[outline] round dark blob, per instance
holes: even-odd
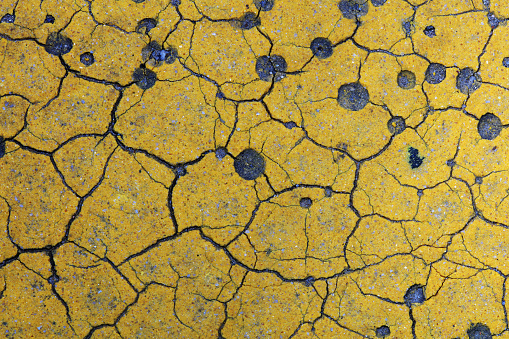
[[[95,59],[92,53],[90,52],[86,52],[80,55],[80,61],[83,65],[88,66],[92,65],[95,61]]]
[[[375,7],[379,7],[385,4],[387,0],[371,0],[372,5]]]
[[[345,84],[340,87],[338,91],[338,101],[340,106],[346,109],[354,111],[358,111],[362,109],[366,106],[369,101],[369,94],[366,88],[358,82]]]
[[[390,335],[390,329],[388,326],[384,325],[379,327],[376,329],[376,337],[379,338],[384,338]]]
[[[305,197],[300,199],[300,207],[305,208],[310,208],[312,204],[312,199],[309,198],[309,197]]]
[[[276,55],[269,56],[262,56],[257,59],[255,68],[257,73],[261,80],[269,82],[273,79],[277,82],[285,77],[285,72],[287,68],[287,64],[285,60],[282,56]]]
[[[181,0],[172,0],[171,3],[171,5],[177,7],[181,4]]]
[[[409,164],[410,164],[412,169],[415,169],[421,166],[423,162],[424,158],[419,156],[419,151],[416,149],[412,147],[409,147]]]
[[[339,8],[345,18],[350,19],[354,19],[366,15],[368,12],[368,5],[367,0],[341,0],[338,5]]]
[[[501,132],[503,127],[500,118],[495,115],[491,113],[486,113],[480,118],[477,126],[478,132],[482,139],[491,140],[495,139]]]
[[[141,89],[145,90],[151,88],[156,83],[157,79],[156,73],[146,68],[137,68],[133,73],[132,77],[137,86]]]
[[[284,125],[287,129],[291,129],[297,127],[297,124],[295,122],[291,121],[289,122],[285,122]]]
[[[492,13],[488,13],[487,16],[489,25],[493,28],[495,28],[499,26],[500,24],[500,19],[499,19]]]
[[[185,167],[183,166],[179,166],[175,168],[174,171],[177,176],[181,177],[187,174],[187,171]]]
[[[416,77],[414,73],[405,69],[398,74],[397,81],[399,87],[406,90],[414,88],[416,84]]]
[[[264,173],[265,169],[265,160],[258,152],[253,149],[245,149],[235,158],[234,163],[234,168],[238,175],[242,178],[246,180],[255,180]]]
[[[0,23],[14,23],[15,21],[15,16],[16,15],[7,13],[0,19]]]
[[[54,274],[48,278],[48,283],[52,285],[58,282],[59,280],[60,282],[60,277],[58,275]]]
[[[450,167],[454,167],[456,164],[456,162],[452,159],[450,159],[446,161],[446,165]]]
[[[431,63],[426,70],[425,75],[425,79],[428,83],[433,84],[438,84],[442,82],[445,79],[446,75],[446,68],[444,65],[437,63]]]
[[[509,57],[504,57],[502,61],[502,63],[503,67],[508,68],[509,68]]]
[[[417,195],[418,197],[422,197],[424,193],[422,189],[418,189],[417,191]]]
[[[432,38],[436,36],[435,27],[431,25],[430,25],[426,27],[425,28],[423,31],[424,34],[429,37]]]
[[[482,184],[483,180],[483,178],[478,176],[476,176],[475,179],[475,183],[479,185]]]
[[[45,19],[44,22],[45,23],[49,23],[53,24],[55,22],[55,18],[51,15],[48,14]]]
[[[399,116],[395,116],[390,119],[387,124],[388,129],[391,134],[396,135],[402,133],[406,128],[406,123],[403,117]]]
[[[424,288],[423,286],[419,285],[415,285],[411,286],[406,292],[404,296],[404,300],[407,306],[409,306],[409,307],[413,304],[421,304],[425,301]]]
[[[456,82],[456,86],[459,91],[464,94],[470,94],[480,88],[482,79],[481,79],[480,75],[475,72],[472,68],[463,68],[459,73]]]
[[[487,326],[483,324],[479,323],[474,325],[469,329],[467,330],[467,334],[469,338],[470,339],[491,339],[492,335],[490,330],[488,326]]]
[[[255,13],[251,12],[246,12],[239,20],[240,28],[244,30],[249,30],[261,24],[261,20]]]
[[[333,192],[332,193],[332,188],[330,187],[326,187],[324,191],[325,197],[331,197]]]
[[[314,39],[311,43],[310,48],[312,52],[316,57],[320,59],[324,59],[330,57],[333,53],[333,48],[332,44],[329,39],[320,37]]]
[[[155,28],[157,26],[157,22],[155,19],[151,18],[147,18],[140,20],[137,25],[136,30],[137,33],[143,33],[147,34],[149,33],[151,29]]]
[[[227,149],[223,147],[219,147],[215,152],[216,158],[220,160],[224,158],[227,154]]]
[[[4,157],[5,155],[5,141],[3,137],[1,135],[0,138],[0,158]]]
[[[274,6],[275,0],[254,0],[254,4],[257,9],[261,11],[268,11],[272,10]]]
[[[53,55],[60,56],[68,53],[72,50],[73,46],[73,41],[69,38],[58,32],[53,32],[48,35],[46,42],[45,47],[46,52]]]
[[[146,0],[131,0],[135,3],[142,3]]]

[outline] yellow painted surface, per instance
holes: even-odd
[[[384,0],[217,0],[97,0],[61,1],[5,0],[0,7],[0,338],[400,338],[508,338],[509,214],[509,51],[509,6],[502,0]]]

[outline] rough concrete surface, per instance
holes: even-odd
[[[0,2],[0,338],[358,338],[509,338],[509,326],[506,302],[509,271],[509,49],[509,5],[503,0],[4,0]]]

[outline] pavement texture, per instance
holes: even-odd
[[[503,0],[2,0],[0,5],[0,338],[362,338],[509,338],[506,300],[509,271],[509,49],[509,5]]]

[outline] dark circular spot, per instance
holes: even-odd
[[[457,78],[456,85],[457,89],[462,93],[467,95],[472,93],[476,90],[480,88],[482,79],[481,79],[480,75],[475,72],[472,68],[463,68],[459,73]]]
[[[385,4],[387,0],[371,0],[372,5],[375,7],[379,7]]]
[[[469,338],[470,339],[491,339],[492,335],[490,330],[488,326],[487,326],[483,324],[479,323],[474,325],[469,329],[467,330],[467,334]]]
[[[297,127],[297,124],[295,122],[291,121],[289,122],[285,122],[284,125],[287,129],[291,129]]]
[[[476,176],[475,179],[475,183],[479,185],[482,184],[483,180],[483,178],[478,176]]]
[[[326,187],[324,191],[325,196],[327,197],[331,197],[333,192],[332,193],[332,188],[330,187]]]
[[[500,24],[500,19],[497,18],[493,13],[489,12],[487,15],[489,25],[493,28],[495,28],[499,26]]]
[[[379,327],[376,329],[376,336],[379,338],[384,338],[390,335],[390,329],[388,326],[384,325]]]
[[[452,159],[450,159],[446,161],[446,165],[450,167],[452,167],[456,165],[456,162]]]
[[[505,68],[509,68],[509,57],[504,57],[502,61],[502,64]]]
[[[88,66],[92,65],[95,61],[95,59],[92,53],[90,52],[86,52],[80,55],[80,62],[86,66]]]
[[[254,0],[254,4],[257,9],[261,11],[270,11],[274,6],[275,0]]]
[[[415,285],[411,286],[406,292],[404,296],[404,300],[407,306],[409,306],[409,307],[413,304],[421,304],[425,301],[424,288],[423,286],[419,285]]]
[[[346,109],[354,111],[358,111],[362,109],[366,106],[369,101],[369,94],[366,88],[358,82],[345,84],[340,87],[338,91],[338,102],[340,106]]]
[[[397,81],[399,87],[406,90],[414,88],[416,84],[416,78],[414,73],[405,69],[398,74]]]
[[[151,18],[144,18],[138,22],[136,29],[136,32],[139,33],[144,34],[142,33],[148,34],[150,31],[151,30],[157,26],[157,22],[155,19]]]
[[[73,46],[73,41],[69,38],[57,32],[53,32],[48,35],[45,46],[45,50],[50,54],[58,56],[63,55],[68,53],[72,50]]]
[[[306,278],[304,282],[304,285],[307,287],[311,286],[315,281],[315,278],[311,276],[310,276]]]
[[[426,27],[425,28],[423,31],[425,35],[431,38],[435,37],[436,36],[435,27],[431,25],[430,25]]]
[[[131,0],[135,3],[142,3],[146,0]]]
[[[265,161],[263,157],[257,152],[253,149],[245,149],[235,158],[234,162],[234,166],[235,170],[242,179],[249,180],[254,180],[263,174],[265,170]]]
[[[157,79],[156,73],[151,70],[144,68],[136,68],[132,76],[134,81],[138,87],[144,90],[151,88],[155,83]]]
[[[480,118],[477,126],[478,132],[482,139],[491,140],[495,139],[500,133],[503,127],[500,119],[495,115],[491,113],[486,113]]]
[[[49,23],[53,24],[55,22],[55,18],[51,15],[48,14],[45,19],[44,22],[45,23]]]
[[[58,275],[54,274],[48,278],[48,283],[52,285],[56,283],[60,280],[60,277]]]
[[[285,77],[285,72],[287,68],[287,64],[285,60],[282,56],[276,55],[269,56],[262,56],[257,59],[255,68],[257,73],[261,80],[269,82],[273,79],[277,82]]]
[[[0,23],[14,23],[15,21],[15,16],[16,15],[7,13],[0,19]]]
[[[174,169],[175,174],[180,177],[186,175],[187,173],[187,171],[185,167],[183,166],[179,166]]]
[[[216,158],[221,160],[222,159],[227,155],[227,149],[223,147],[219,147],[215,152]]]
[[[366,15],[368,12],[368,7],[367,0],[341,0],[338,5],[339,8],[345,18],[350,19],[354,19]]]
[[[431,84],[438,84],[442,82],[445,79],[446,75],[446,68],[444,65],[437,63],[431,63],[426,70],[425,75],[425,81],[426,81]]]
[[[305,208],[310,208],[312,204],[312,199],[309,198],[309,197],[305,197],[300,199],[300,207]]]
[[[320,59],[324,59],[330,57],[333,53],[333,47],[329,39],[320,37],[314,39],[311,43],[310,48],[313,54]]]
[[[390,119],[387,124],[388,129],[391,134],[396,135],[401,133],[405,130],[406,126],[406,123],[403,117],[399,116],[395,116]]]
[[[412,147],[409,147],[409,164],[410,164],[412,169],[415,169],[421,166],[423,162],[424,158],[419,156],[419,151],[416,149]]]
[[[422,197],[423,195],[424,194],[422,189],[418,189],[417,191],[417,195],[418,197]]]
[[[5,141],[3,137],[1,135],[0,138],[0,158],[4,157],[5,155]]]
[[[171,0],[171,4],[176,7],[177,7],[181,4],[181,0]]]
[[[240,28],[244,30],[249,30],[261,24],[261,20],[255,13],[251,12],[246,12],[239,20],[238,18],[239,26]]]

